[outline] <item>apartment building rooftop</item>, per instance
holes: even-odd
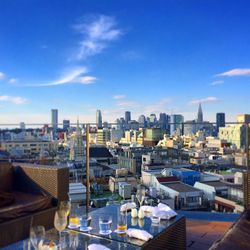
[[[189,185],[185,184],[181,182],[170,182],[168,183],[161,183],[165,186],[174,190],[178,192],[193,192],[200,191],[200,190]]]

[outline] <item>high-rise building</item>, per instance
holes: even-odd
[[[219,127],[225,127],[225,113],[216,113],[216,124],[217,132],[219,131]]]
[[[97,110],[96,113],[96,120],[97,128],[102,128],[102,117],[101,110]]]
[[[102,129],[98,129],[97,134],[97,144],[104,145],[106,145],[107,142],[110,141],[110,130],[107,128],[100,128]]]
[[[159,124],[160,128],[164,129],[168,129],[168,124],[169,116],[165,113],[160,113],[159,118]]]
[[[85,147],[83,142],[81,130],[79,126],[79,120],[77,120],[77,126],[75,134],[71,143],[70,152],[70,160],[79,161],[79,162],[83,161],[85,154]]]
[[[56,109],[51,109],[51,121],[52,127],[55,131],[58,127],[58,110]]]
[[[201,105],[201,103],[199,103],[199,105],[197,117],[197,123],[199,124],[203,123],[203,113]]]
[[[126,111],[125,114],[125,123],[128,124],[128,123],[131,119],[131,112],[130,111]]]
[[[146,119],[144,115],[140,115],[138,119],[139,125],[139,127],[144,128],[146,124]]]
[[[242,123],[250,123],[250,114],[239,114],[241,115],[237,115],[237,122]]]
[[[150,117],[150,123],[155,124],[157,120],[156,115],[154,114],[150,114],[149,119]]]
[[[70,120],[63,120],[63,128],[64,130],[68,130],[70,127]]]
[[[178,114],[173,114],[172,116],[171,114],[170,121],[170,133],[171,137],[175,132],[177,132],[178,129],[182,135],[183,132],[183,128],[184,118],[182,115]]]

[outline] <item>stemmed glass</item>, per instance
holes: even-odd
[[[66,200],[67,201],[61,201],[60,204],[59,208],[60,210],[64,210],[66,214],[67,217],[70,213],[71,207],[71,202]]]
[[[63,210],[60,210],[56,211],[54,219],[54,225],[56,229],[59,233],[59,243],[61,243],[61,232],[66,229],[67,223],[67,215],[65,211]]]
[[[70,200],[64,200],[66,201],[61,201],[59,206],[59,210],[61,210],[65,211],[67,219],[67,225],[68,223],[68,217],[70,213],[71,209],[71,204]]]
[[[145,198],[145,192],[146,192],[144,187],[140,185],[141,186],[138,186],[137,190],[136,197],[140,205],[141,207]]]
[[[40,246],[44,244],[43,243],[45,238],[45,230],[44,226],[33,226],[32,228],[31,226],[30,233],[30,241],[33,246],[36,250],[39,249]]]

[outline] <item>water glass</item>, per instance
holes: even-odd
[[[111,228],[112,224],[112,217],[107,215],[103,215],[99,217],[99,229],[100,229],[99,233],[105,235],[107,235],[111,233],[112,232]]]
[[[91,216],[87,215],[85,215],[81,217],[80,222],[80,230],[83,231],[88,231],[90,230],[91,218],[92,220]]]
[[[119,206],[117,213],[117,232],[120,233],[125,233],[127,229],[127,211],[120,211],[120,207]]]
[[[73,228],[71,229],[78,228],[80,225],[79,210],[79,208],[77,204],[72,204],[71,207],[69,222],[69,228]]]
[[[32,228],[31,226],[30,233],[30,241],[32,245],[35,249],[39,249],[39,246],[43,245],[43,244],[45,237],[45,230],[44,226],[33,226]]]

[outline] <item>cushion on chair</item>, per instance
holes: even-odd
[[[0,208],[11,204],[14,203],[15,199],[14,195],[12,193],[4,192],[5,191],[0,191]]]
[[[0,208],[0,221],[4,221],[26,215],[28,215],[34,212],[41,211],[45,209],[53,207],[52,206],[52,197],[49,196],[37,195],[27,193],[17,192],[13,192],[13,193],[15,200],[15,202],[11,205]]]
[[[10,192],[12,190],[13,178],[13,168],[11,164],[6,162],[1,162],[0,165],[0,191]]]

